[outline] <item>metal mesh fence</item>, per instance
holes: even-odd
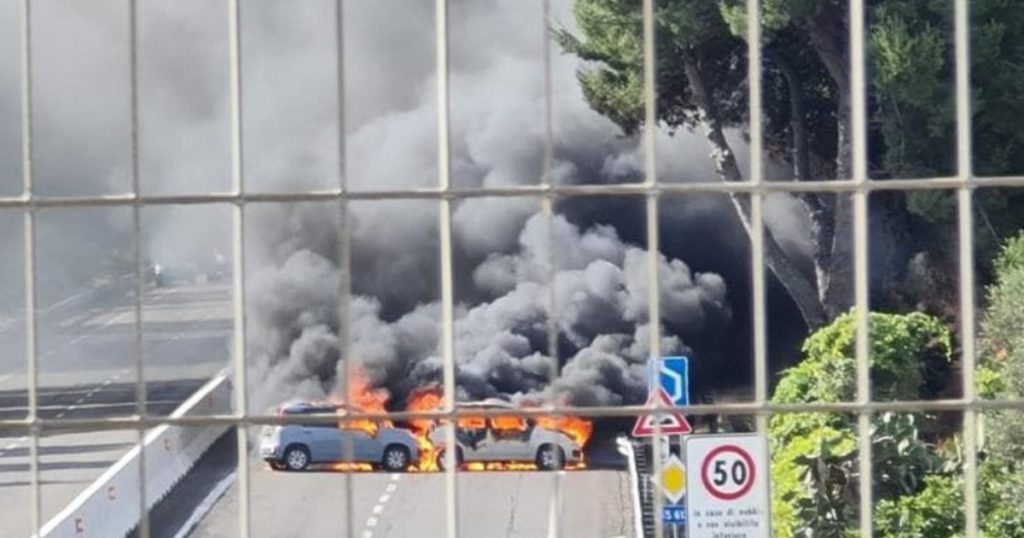
[[[1024,187],[1024,177],[975,177],[972,171],[971,105],[968,1],[954,1],[956,137],[957,171],[953,177],[878,180],[869,178],[864,0],[849,1],[853,176],[826,181],[782,182],[765,180],[762,127],[761,8],[759,0],[746,0],[746,24],[749,64],[749,126],[751,162],[747,181],[663,183],[656,176],[657,92],[655,66],[655,0],[642,0],[644,59],[644,181],[605,185],[568,185],[555,183],[551,177],[552,147],[551,48],[545,35],[545,146],[543,175],[535,185],[500,187],[457,187],[452,182],[449,104],[449,20],[447,0],[435,0],[438,185],[399,190],[350,190],[346,184],[344,132],[340,138],[341,165],[334,188],[311,191],[249,192],[246,188],[243,147],[242,73],[246,58],[241,54],[240,0],[228,0],[230,26],[226,30],[230,52],[231,184],[230,191],[153,196],[140,194],[137,38],[137,0],[129,0],[131,84],[131,193],[62,197],[36,195],[33,171],[33,47],[30,0],[20,1],[23,194],[0,197],[0,208],[23,212],[23,239],[28,387],[28,417],[0,420],[0,427],[29,436],[33,528],[40,528],[39,438],[45,431],[134,429],[140,432],[161,424],[234,426],[238,437],[239,536],[251,535],[248,495],[249,426],[295,422],[295,417],[251,413],[247,394],[245,233],[247,210],[251,204],[311,202],[335,203],[346,220],[352,201],[419,200],[436,202],[440,251],[441,356],[443,360],[443,390],[445,395],[456,395],[455,326],[452,219],[453,203],[470,198],[536,198],[550,223],[557,200],[573,197],[641,196],[646,202],[647,282],[658,282],[659,203],[664,197],[707,193],[748,195],[752,223],[749,231],[752,262],[754,388],[751,402],[692,405],[687,415],[753,415],[761,432],[773,414],[800,412],[848,413],[857,415],[861,536],[873,536],[871,470],[871,417],[887,411],[957,411],[963,413],[966,537],[979,536],[977,433],[979,412],[991,409],[1024,409],[1024,400],[981,401],[975,388],[975,289],[972,196],[976,189],[988,187]],[[41,418],[38,413],[37,256],[37,222],[39,210],[88,207],[131,208],[135,241],[134,259],[136,412],[134,416],[90,419]],[[868,197],[878,191],[955,190],[959,233],[962,394],[960,398],[929,401],[872,401],[869,369]],[[147,411],[141,328],[144,269],[140,211],[147,206],[230,205],[232,236],[234,414],[173,418],[151,416]],[[856,325],[856,400],[851,402],[798,404],[769,403],[764,263],[763,202],[769,194],[798,192],[846,193],[853,198],[854,274]],[[352,251],[350,226],[342,222],[339,265],[341,272],[339,324],[344,349],[349,349]],[[649,410],[639,406],[476,411],[475,415],[520,415],[565,414],[590,417],[632,417]],[[454,457],[450,452],[445,481],[447,536],[458,536],[458,501]],[[450,400],[441,411],[388,413],[396,421],[413,418],[456,419],[459,412]],[[340,102],[344,96],[342,8],[336,6]],[[648,319],[661,319],[659,290],[656,285],[648,287]],[[660,324],[650,323],[651,356],[660,356]],[[337,423],[336,416],[306,416],[302,422]],[[551,356],[557,357],[554,325],[549,327]],[[553,242],[549,242],[549,278],[554,278]],[[143,516],[138,534],[149,537],[148,518]],[[660,468],[659,445],[654,444],[655,475]],[[545,19],[538,23],[548,27],[549,0],[543,0]],[[381,419],[380,415],[353,413],[349,417]],[[552,312],[558,310],[553,292],[547,299]],[[146,514],[144,495],[138,495],[142,514]],[[448,445],[454,445],[454,430],[449,430]],[[559,510],[551,509],[556,529]]]

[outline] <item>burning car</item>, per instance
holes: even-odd
[[[364,419],[354,420],[341,420],[337,423],[314,422],[265,427],[261,435],[260,456],[275,469],[297,471],[305,470],[312,464],[362,463],[392,472],[405,471],[419,460],[420,452],[417,440],[408,430],[393,427],[389,421],[378,422]],[[337,414],[344,416],[347,409],[338,405],[294,404],[280,408],[281,415]]]
[[[590,434],[589,423],[566,417],[564,424],[559,419],[544,417],[533,418],[514,415],[502,416],[473,416],[472,409],[512,408],[511,404],[495,399],[482,402],[464,403],[457,405],[460,411],[455,426],[456,451],[455,460],[460,467],[501,462],[531,464],[542,470],[558,470],[570,465],[583,464],[583,447]],[[435,426],[428,436],[436,451],[437,468],[444,469],[447,435],[451,424],[442,422]],[[576,436],[566,425],[573,420],[585,425],[587,430]]]

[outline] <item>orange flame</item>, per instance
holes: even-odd
[[[417,471],[438,471],[435,448],[428,438],[428,434],[435,421],[429,418],[411,419],[409,423],[413,435],[416,439],[420,449],[420,459]],[[440,388],[436,387],[418,389],[412,392],[407,401],[406,410],[412,412],[426,412],[440,409],[443,402],[443,396]]]
[[[386,411],[385,406],[391,396],[386,389],[372,388],[365,372],[361,367],[352,368],[348,381],[347,399],[336,395],[332,399],[332,403],[338,405],[337,414],[343,417],[347,416],[349,407],[356,412],[385,415]],[[372,436],[376,436],[381,427],[393,427],[392,421],[384,418],[379,419],[362,418],[358,419],[347,419],[339,422],[339,428],[361,430]]]
[[[330,470],[340,472],[372,472],[374,469],[373,465],[366,463],[352,463],[345,462],[341,463],[336,463],[328,465]]]
[[[582,449],[589,440],[593,432],[593,425],[592,421],[578,417],[566,416],[555,417],[543,416],[539,416],[537,420],[538,425],[547,429],[559,431],[569,436]]]
[[[491,418],[491,424],[493,429],[502,430],[506,430],[516,432],[525,432],[528,428],[527,422],[523,417],[513,416],[495,416]]]

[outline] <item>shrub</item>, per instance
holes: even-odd
[[[857,516],[857,457],[854,421],[847,415],[816,413],[796,413],[773,416],[770,425],[773,447],[773,525],[778,536],[807,536],[840,537],[848,535]],[[871,379],[874,399],[913,399],[934,394],[936,390],[929,368],[948,369],[951,359],[951,335],[938,319],[919,313],[903,315],[872,313],[869,318],[871,339]],[[779,403],[835,402],[852,400],[855,394],[854,315],[850,312],[810,336],[803,345],[804,361],[783,373],[772,400]],[[880,498],[917,493],[924,486],[923,477],[937,468],[941,462],[919,438],[916,419],[913,415],[885,413],[875,418],[872,425],[874,483]]]
[[[1024,232],[1006,242],[994,263],[996,269],[995,280],[987,290],[988,305],[981,324],[979,349],[981,367],[978,374],[979,392],[984,397],[1004,399],[1024,397]],[[987,424],[998,424],[998,428],[987,428],[986,450],[996,456],[1009,461],[1018,461],[1024,458],[1024,416],[1018,411],[994,411],[985,413]]]

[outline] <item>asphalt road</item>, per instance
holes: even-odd
[[[289,473],[271,471],[256,461],[250,467],[250,496],[251,534],[255,537],[278,537],[348,536],[351,521],[351,536],[361,538],[447,537],[445,518],[445,476],[435,473],[419,474],[351,473],[351,520],[346,519],[348,499],[346,473],[324,472]],[[457,477],[458,511],[458,536],[478,538],[502,537],[543,538],[556,535],[555,529],[561,529],[561,537],[604,538],[633,536],[629,475],[623,470],[604,469],[555,473],[533,472],[460,472]],[[238,536],[238,488],[233,484],[190,536],[198,538],[226,538]]]
[[[79,418],[125,416],[136,413],[134,314],[130,290],[122,288],[84,291],[41,309],[39,316],[39,416],[49,418]],[[228,288],[221,284],[149,289],[143,304],[143,351],[148,413],[155,415],[168,414],[225,365],[229,352],[231,318]],[[40,505],[43,523],[58,512],[137,441],[136,431],[102,431],[49,434],[40,439]],[[0,431],[0,517],[0,537],[24,537],[32,534],[28,439],[20,433]],[[0,327],[0,418],[21,418],[28,415],[24,349],[24,321],[10,319]]]

